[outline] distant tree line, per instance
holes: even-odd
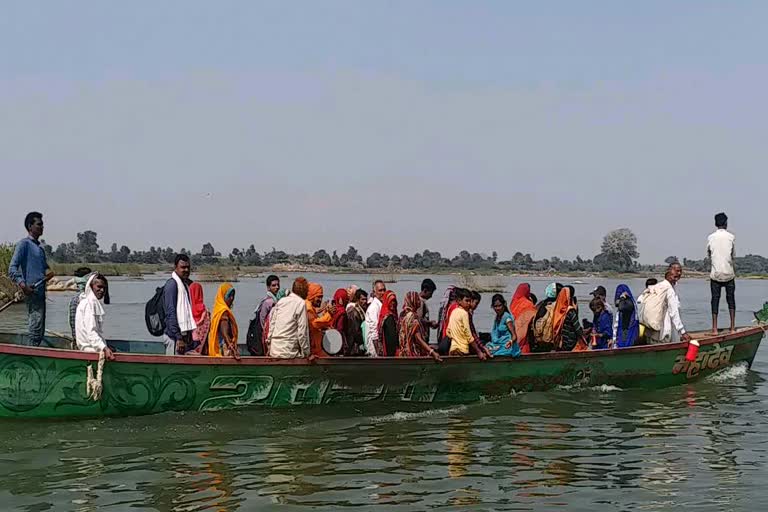
[[[364,258],[353,245],[342,253],[320,249],[311,253],[292,254],[273,248],[267,252],[259,253],[252,244],[247,248],[234,248],[224,257],[210,242],[203,245],[198,253],[182,248],[177,252],[189,255],[194,264],[217,265],[262,266],[267,267],[277,264],[312,265],[323,267],[356,270],[366,269],[419,270],[489,270],[535,272],[602,272],[606,271],[635,272],[654,270],[655,266],[643,266],[638,263],[637,238],[629,229],[624,228],[609,232],[604,238],[600,253],[588,260],[578,256],[573,260],[555,257],[536,260],[528,253],[516,252],[509,260],[499,260],[496,250],[490,255],[464,250],[449,258],[436,251],[426,250],[410,255],[375,252]],[[89,230],[77,234],[77,241],[59,244],[55,249],[43,241],[44,249],[52,261],[60,263],[122,263],[153,264],[172,263],[177,251],[170,247],[151,247],[147,250],[134,251],[125,245],[112,244],[109,251],[103,251],[99,246],[96,232]],[[760,256],[748,256],[737,258],[736,263],[739,273],[768,273],[768,260]],[[683,259],[685,267],[692,270],[709,271],[708,261]],[[677,261],[677,257],[671,256],[666,262]]]
[[[749,254],[744,256],[737,256],[734,261],[737,274],[741,275],[760,274],[768,274],[768,258],[758,255]],[[697,260],[687,258],[679,259],[675,256],[670,256],[664,262],[671,263],[677,261],[681,263],[685,269],[693,271],[704,272],[709,272],[711,263],[708,257],[703,259]]]

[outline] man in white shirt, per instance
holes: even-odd
[[[715,218],[716,231],[708,237],[707,251],[711,262],[710,284],[711,286],[712,330],[714,334],[718,334],[718,315],[722,288],[726,288],[726,298],[730,315],[730,331],[735,332],[735,313],[736,309],[735,298],[735,271],[734,267],[735,249],[735,236],[727,230],[728,219],[726,213],[718,213]]]
[[[647,329],[649,339],[651,344],[664,343],[673,343],[681,341],[689,342],[691,338],[684,327],[680,314],[680,300],[675,288],[682,276],[682,266],[677,261],[669,266],[665,274],[665,280],[655,286],[659,289],[663,289],[666,295],[667,308],[661,333]]]
[[[303,278],[297,278],[294,282],[291,293],[274,304],[269,317],[269,331],[267,337],[267,343],[270,357],[287,359],[298,358],[305,358],[314,359],[311,355],[306,304],[306,298],[308,294],[308,281]]]
[[[375,280],[373,290],[373,296],[365,314],[366,334],[365,346],[369,357],[378,357],[375,347],[379,337],[378,328],[379,316],[382,306],[381,300],[387,290],[385,283],[381,280]]]

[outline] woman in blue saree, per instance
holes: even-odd
[[[624,284],[622,284],[617,287],[615,294],[615,305],[617,309],[614,322],[614,336],[616,348],[623,348],[633,346],[637,341],[639,337],[639,323],[637,315],[637,304],[629,287]]]
[[[509,311],[503,296],[500,294],[495,294],[492,298],[491,302],[495,315],[494,323],[491,332],[491,342],[486,345],[486,348],[493,357],[504,356],[519,357],[522,352],[517,340],[515,325],[514,326],[515,319]]]

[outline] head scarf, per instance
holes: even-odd
[[[324,292],[323,288],[320,284],[316,283],[309,283],[307,298],[306,300],[310,303],[314,301],[314,300],[323,296]]]
[[[281,289],[278,290],[277,294],[272,293],[268,288],[265,299],[270,297],[273,301],[275,303],[285,296],[287,290]]]
[[[346,315],[346,307],[349,302],[348,290],[341,288],[337,289],[333,296],[333,303],[336,307],[333,318],[333,324],[334,328],[339,328],[339,322],[342,317]]]
[[[556,283],[552,283],[546,287],[545,293],[545,297],[549,299],[556,299],[558,294],[557,291]]]
[[[317,283],[309,283],[308,288],[308,292],[307,297],[305,301],[306,306],[309,316],[310,321],[317,317],[316,309],[314,305],[314,301],[318,298],[320,298],[324,295],[324,291],[321,285]]]
[[[88,274],[88,275],[80,277],[76,277],[75,276],[74,281],[80,293],[84,293],[86,289],[87,284],[93,274]]]
[[[629,300],[631,300],[634,307],[629,320],[628,325],[624,325],[624,315],[621,311],[617,311],[618,319],[618,323],[616,335],[616,347],[628,347],[634,345],[639,336],[639,322],[637,316],[637,304],[629,287],[624,284],[622,284],[617,287],[615,294],[615,302],[618,303],[619,299],[623,294],[627,294]],[[624,331],[627,331],[625,336]]]
[[[447,287],[443,295],[441,302],[441,307],[446,306],[455,299],[455,293],[456,287],[452,285]]]
[[[93,309],[94,314],[97,316],[103,316],[105,313],[102,300],[97,299],[94,292],[93,293],[92,284],[93,280],[97,277],[97,273],[91,273],[88,277],[84,291],[81,297],[81,300],[85,300],[91,302]]]
[[[421,346],[416,343],[416,334],[423,331],[421,322],[418,316],[418,312],[421,307],[422,301],[418,292],[413,291],[407,293],[404,300],[404,306],[399,318],[399,344],[396,356],[401,357],[416,357],[425,355]]]
[[[355,285],[350,285],[346,290],[348,297],[348,302],[352,302],[354,300],[354,296],[359,287]]]
[[[449,307],[455,300],[455,286],[452,285],[447,287],[442,298],[438,314],[438,333],[440,333],[441,337],[444,337],[444,332],[447,327],[447,320],[449,311]]]
[[[511,304],[518,300],[524,299],[528,299],[529,301],[530,293],[531,288],[529,283],[521,283],[517,288],[511,300]]]
[[[226,303],[226,298],[234,292],[233,286],[229,283],[223,283],[218,289],[214,303],[208,339],[208,355],[214,357],[223,357],[219,344],[219,326],[224,315],[227,315],[231,327],[232,339],[236,342],[238,338],[238,326],[231,308]]]
[[[191,306],[194,320],[198,324],[202,322],[206,309],[203,296],[203,287],[197,282],[193,282],[189,287]]]
[[[345,308],[349,301],[349,295],[347,290],[343,288],[338,288],[333,296],[333,304],[338,308]]]
[[[565,321],[566,316],[572,307],[571,292],[568,287],[563,287],[557,297],[552,314],[553,314],[553,339],[555,340],[555,344],[558,348],[562,341],[562,331]]]
[[[378,325],[379,340],[385,347],[383,331],[383,326],[384,322],[389,316],[393,316],[397,321],[396,301],[397,301],[395,293],[391,290],[387,290],[382,298],[382,307],[379,314]],[[394,354],[386,354],[386,356],[394,356]]]
[[[74,276],[73,280],[77,288],[80,293],[84,293],[86,285],[88,282],[91,275],[94,274],[90,268],[86,267],[81,267],[74,271]]]
[[[421,306],[422,301],[419,293],[415,291],[411,291],[406,294],[404,300],[403,310],[402,314],[409,312],[417,313]]]
[[[511,300],[509,309],[516,322],[519,317],[522,317],[523,312],[531,310],[535,312],[536,306],[530,301],[530,284],[526,283],[522,283],[517,288]]]

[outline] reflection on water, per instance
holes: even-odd
[[[265,410],[184,414],[77,422],[4,422],[0,446],[0,498],[10,509],[23,510],[254,510],[270,506],[335,510],[349,506],[395,510],[453,509],[458,510],[500,510],[531,509],[594,510],[596,504],[607,508],[661,510],[671,506],[697,507],[703,510],[758,509],[768,503],[762,491],[768,460],[767,388],[759,372],[766,367],[760,361],[754,370],[736,369],[696,384],[658,391],[579,389],[523,394],[495,403],[430,410],[354,406],[329,409]]]

